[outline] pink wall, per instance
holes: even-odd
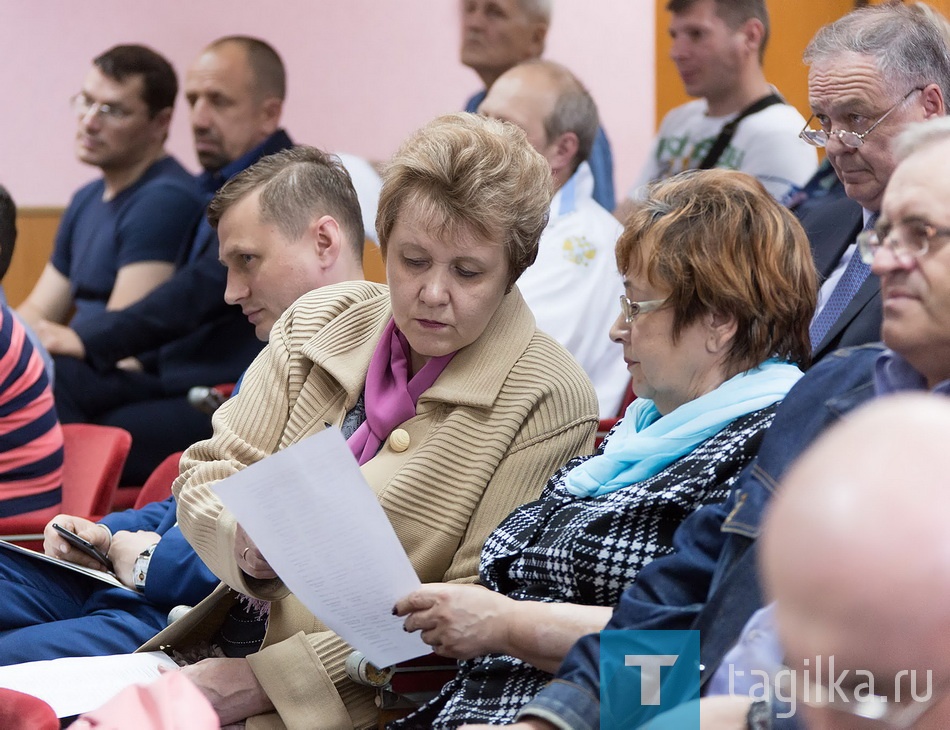
[[[251,34],[264,38],[279,50],[288,68],[289,88],[283,123],[297,141],[384,160],[407,134],[440,113],[457,110],[480,85],[476,75],[457,61],[458,34],[457,3],[453,0],[278,0],[265,3],[248,0],[170,0],[147,4],[141,0],[7,0],[0,4],[0,87],[5,106],[0,144],[0,178],[21,206],[65,205],[73,190],[96,173],[75,161],[71,150],[75,122],[66,100],[77,91],[92,56],[119,42],[142,42],[165,54],[181,76],[202,47],[213,38],[229,34]],[[557,0],[546,56],[569,66],[591,88],[613,147],[618,193],[628,188],[644,158],[654,125],[653,0]],[[189,168],[197,171],[184,103],[180,99],[168,148]]]

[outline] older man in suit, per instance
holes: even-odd
[[[799,216],[812,244],[816,265],[824,280],[811,330],[814,360],[818,360],[837,348],[877,341],[880,337],[881,315],[880,283],[856,252],[856,237],[863,229],[875,226],[885,188],[896,165],[891,143],[909,124],[946,114],[945,101],[950,90],[950,61],[945,43],[928,18],[913,9],[902,8],[895,16],[852,14],[818,32],[805,51],[804,60],[809,66],[809,101],[813,115],[799,136],[816,147],[823,147],[846,192],[847,198],[832,198],[809,207]]]

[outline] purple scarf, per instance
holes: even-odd
[[[417,400],[421,394],[433,384],[451,360],[455,353],[429,359],[419,372],[410,378],[410,347],[405,335],[396,327],[394,319],[390,319],[374,352],[368,368],[364,392],[366,419],[347,441],[351,451],[361,466],[375,456],[383,442],[396,426],[415,416]]]

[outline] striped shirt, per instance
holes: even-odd
[[[31,513],[54,515],[58,512],[62,497],[63,437],[56,413],[52,392],[41,357],[32,346],[21,324],[6,306],[0,304],[0,529],[6,517]]]

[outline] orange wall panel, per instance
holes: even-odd
[[[10,267],[2,282],[9,304],[14,307],[19,305],[31,291],[51,255],[56,230],[63,212],[63,208],[19,208],[17,212],[17,225],[18,233],[16,245]]]

